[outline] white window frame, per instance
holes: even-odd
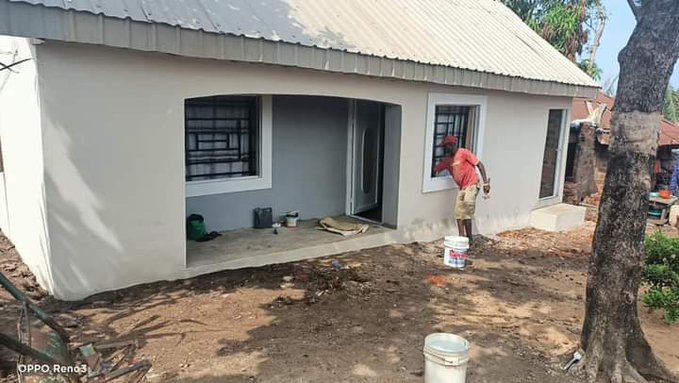
[[[428,101],[424,158],[423,185],[423,193],[436,192],[451,189],[457,189],[457,186],[449,175],[436,177],[431,176],[431,171],[433,164],[433,147],[435,127],[434,125],[435,121],[436,105],[470,106],[477,107],[477,113],[472,139],[474,151],[477,157],[482,158],[483,146],[486,121],[487,97],[480,95],[449,94],[431,93],[428,97]]]
[[[259,160],[259,175],[254,176],[191,181],[186,182],[186,197],[193,197],[209,195],[233,193],[247,191],[259,190],[272,188],[272,95],[261,95],[261,108],[260,112],[261,116],[260,123]]]

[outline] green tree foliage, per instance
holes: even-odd
[[[601,68],[595,62],[591,62],[590,59],[582,59],[577,65],[591,77],[596,80],[601,80],[602,72]]]
[[[570,60],[576,62],[580,59],[584,49],[588,42],[590,31],[603,27],[606,15],[601,4],[600,0],[503,0],[504,4],[514,11],[521,19]],[[600,79],[601,71],[590,59],[581,59],[579,66],[595,79]],[[597,50],[592,50],[592,56]],[[598,47],[598,40],[594,42]],[[596,34],[600,39],[600,33]]]
[[[679,89],[674,89],[670,86],[667,90],[666,94],[665,103],[663,110],[663,116],[667,119],[675,123],[679,122]]]

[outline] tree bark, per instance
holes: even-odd
[[[594,239],[587,284],[586,313],[580,346],[587,351],[583,367],[590,382],[600,381],[613,383],[654,381],[679,382],[677,378],[653,353],[641,329],[637,308],[638,294],[645,257],[644,243],[647,212],[652,170],[655,158],[665,90],[679,53],[679,0],[650,0],[638,12],[639,18],[631,38],[618,57],[621,69],[612,121],[613,142],[610,147],[610,156]]]

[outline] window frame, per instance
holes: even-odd
[[[272,188],[272,95],[257,95],[260,97],[259,120],[259,131],[257,135],[260,138],[258,144],[258,159],[257,163],[259,164],[258,175],[254,176],[237,177],[189,181],[185,181],[185,191],[186,197],[194,197],[208,195],[233,193],[247,191],[270,189]],[[186,109],[183,107],[182,121],[185,121],[185,117]],[[184,156],[186,156],[186,142],[183,143]],[[187,127],[182,122],[184,132]]]
[[[434,139],[436,115],[436,107],[440,105],[465,106],[476,108],[476,112],[470,112],[470,122],[474,123],[470,138],[471,138],[471,145],[476,156],[481,158],[483,150],[483,140],[486,122],[487,96],[477,95],[453,94],[430,93],[428,96],[427,109],[427,117],[426,122],[423,179],[423,193],[436,192],[451,189],[457,189],[457,186],[449,175],[434,177],[430,174],[433,164]]]

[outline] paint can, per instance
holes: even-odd
[[[466,263],[467,253],[469,249],[469,240],[467,237],[457,236],[446,236],[444,239],[444,264],[455,269],[464,269]]]
[[[291,211],[287,213],[286,214],[286,226],[289,227],[296,227],[300,215],[299,211]]]
[[[425,383],[465,383],[467,366],[470,356],[470,343],[465,339],[455,334],[443,333],[433,333],[426,337],[423,351],[425,359]]]

